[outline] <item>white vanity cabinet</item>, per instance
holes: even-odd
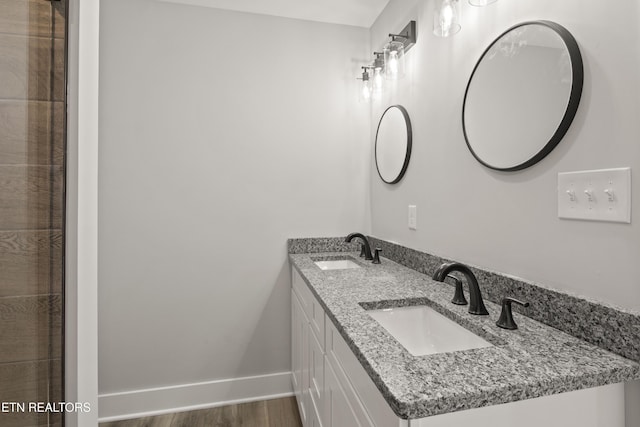
[[[292,289],[291,294],[292,316],[292,385],[295,393],[302,422],[305,427],[316,427],[327,426],[323,421],[325,403],[325,377],[324,334],[325,316],[322,308],[298,273],[292,268]]]
[[[397,417],[349,347],[297,271],[292,268],[292,382],[303,425],[309,427],[443,427],[470,425],[477,427],[537,427],[541,426],[626,427],[624,413],[624,384],[616,384],[525,400],[411,420],[404,420]]]
[[[291,293],[292,315],[292,383],[303,425],[307,427],[368,427],[407,426],[406,421],[400,420],[395,416],[368,376],[324,312],[322,307],[296,270],[292,268],[292,289]],[[363,403],[363,392],[373,404],[380,406],[375,413],[384,413],[383,422],[374,423]]]

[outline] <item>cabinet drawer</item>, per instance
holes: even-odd
[[[343,375],[346,382],[345,389],[351,389],[363,406],[371,421],[371,426],[384,427],[403,425],[399,419],[393,412],[377,388],[337,330],[331,321],[328,320],[326,327],[326,356],[328,360],[327,365],[331,365],[339,378]]]
[[[325,410],[324,419],[326,425],[334,427],[374,427],[374,425],[365,411],[348,381],[340,369],[334,370],[329,362],[326,366],[325,401]]]
[[[317,338],[321,348],[324,352],[325,348],[325,314],[324,310],[316,298],[312,296],[311,301],[310,308],[310,312],[307,314],[309,321],[311,329]]]
[[[303,309],[309,321],[312,330],[318,340],[322,350],[324,351],[325,347],[325,314],[322,307],[300,275],[293,267],[292,269],[292,286],[299,298]]]
[[[299,299],[303,310],[308,317],[311,310],[310,307],[311,301],[314,297],[308,287],[298,272],[292,266],[291,270],[292,280],[292,287]]]

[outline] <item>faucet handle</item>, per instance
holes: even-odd
[[[450,301],[454,304],[459,305],[467,305],[468,303],[465,297],[463,292],[462,281],[458,278],[452,275],[447,275],[446,278],[454,281],[455,287],[455,293],[453,299]]]
[[[510,330],[514,330],[518,328],[518,327],[513,318],[512,309],[512,303],[518,304],[524,307],[529,307],[530,304],[510,297],[505,297],[502,301],[502,310],[499,319],[496,323],[497,326],[506,329]]]
[[[379,253],[383,250],[380,248],[375,248],[374,253],[372,264],[378,264],[382,263],[380,262]]]

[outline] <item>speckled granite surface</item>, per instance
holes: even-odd
[[[640,366],[636,363],[526,317],[514,314],[519,330],[507,331],[494,326],[501,309],[490,301],[486,303],[491,316],[474,316],[467,313],[468,306],[451,305],[452,288],[432,280],[427,276],[383,257],[380,266],[364,262],[364,268],[322,271],[312,261],[311,257],[351,255],[357,259],[358,253],[316,253],[293,253],[289,255],[291,263],[301,274],[345,340],[397,415],[402,418],[409,419],[480,407],[614,383],[640,378]],[[412,356],[375,321],[368,315],[365,308],[413,304],[426,303],[494,344],[494,347],[425,356]],[[390,250],[377,243],[371,245]]]
[[[349,243],[344,242],[344,237],[321,237],[319,238],[304,238],[288,239],[287,243],[288,253],[308,253],[331,252],[359,251],[359,238]]]
[[[513,312],[525,313],[529,317],[610,351],[640,363],[640,313],[630,311],[596,302],[577,296],[546,288],[542,285],[470,266],[478,279],[485,300],[500,303],[503,297],[508,296],[530,302],[531,306],[525,309],[513,304]],[[441,263],[453,261],[372,237],[368,237],[372,248],[381,247],[383,256],[409,268],[430,276]],[[331,238],[289,239],[289,253],[309,253],[313,252],[354,251],[359,247],[344,243],[342,237]]]
[[[545,286],[470,266],[479,282],[484,298],[498,304],[504,296],[508,296],[530,302],[531,306],[527,309],[513,304],[514,312],[526,313],[527,316],[603,348],[640,363],[640,314],[588,300],[583,298],[543,287]],[[370,245],[383,248],[383,255],[402,265],[431,276],[437,267],[448,260],[382,240],[369,237]]]

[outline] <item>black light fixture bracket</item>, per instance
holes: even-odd
[[[373,68],[374,67],[368,66],[363,66],[361,67],[363,70],[362,77],[357,79],[361,80],[366,81],[370,80],[369,70]]]
[[[373,63],[372,68],[383,68],[384,66],[384,53],[382,52],[373,52],[375,56],[374,62]]]
[[[401,41],[403,44],[405,53],[415,44],[417,39],[416,22],[412,20],[407,24],[399,34],[389,34],[389,37],[391,37],[392,41]]]

